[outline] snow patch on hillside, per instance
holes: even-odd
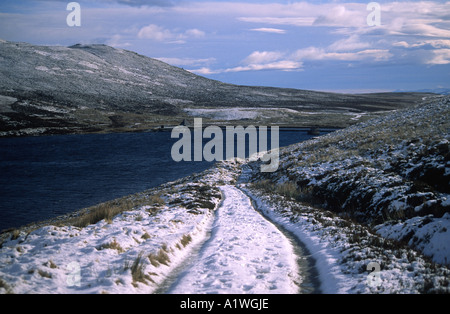
[[[295,110],[283,108],[238,108],[216,109],[201,109],[187,108],[183,110],[191,116],[217,120],[231,121],[234,120],[251,120],[263,118],[276,117],[281,117],[285,115],[291,113],[295,114],[299,113]]]

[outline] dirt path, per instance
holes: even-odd
[[[248,196],[234,186],[228,185],[221,188],[224,197],[224,201],[217,211],[210,238],[200,250],[198,256],[187,269],[183,271],[169,289],[167,293],[261,293],[298,293],[301,280],[295,247],[295,243],[290,240],[276,227],[255,210]]]

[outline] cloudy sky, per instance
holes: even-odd
[[[58,0],[37,1],[27,0],[0,0],[0,39],[12,41],[21,41],[44,45],[70,45],[78,43],[100,43],[134,51],[189,70],[197,74],[229,83],[285,87],[326,91],[355,92],[434,89],[439,88],[450,88],[450,1],[378,1],[380,12],[375,5],[367,6],[372,1],[338,1],[334,0],[310,1],[244,0],[197,1],[177,0],[109,0],[77,1],[81,8],[81,26],[69,27],[66,20],[68,15],[67,6],[70,1]]]

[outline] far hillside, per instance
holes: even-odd
[[[393,93],[356,95],[329,93],[295,89],[233,85],[205,78],[184,70],[136,53],[103,45],[76,45],[68,47],[52,46],[39,46],[23,43],[0,41],[0,136],[42,135],[49,134],[144,131],[166,125],[177,125],[185,119],[190,124],[195,116],[204,118],[205,124],[271,125],[305,127],[345,127],[389,111],[408,107],[433,93]]]

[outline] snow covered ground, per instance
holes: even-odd
[[[83,227],[76,227],[78,220],[58,221],[58,226],[49,225],[35,229],[29,227],[7,235],[7,240],[1,243],[0,256],[0,293],[153,293],[171,272],[183,262],[186,257],[197,244],[204,240],[214,220],[214,212],[221,199],[220,192],[212,181],[218,172],[208,179],[208,172],[202,176],[206,183],[199,182],[195,177],[175,182],[143,194],[137,201],[144,205],[122,212],[109,221],[105,219]]]
[[[230,121],[235,120],[244,120],[242,119],[252,120],[266,118],[277,118],[281,119],[286,117],[288,114],[292,114],[296,115],[299,113],[295,110],[284,108],[249,108],[235,107],[237,108],[217,109],[211,109],[187,108],[183,110],[191,116],[204,118],[216,120]]]
[[[296,256],[291,242],[273,225],[254,209],[249,198],[228,181],[223,181],[226,176],[233,179],[234,173],[225,173],[223,168],[209,172],[201,177],[205,183],[184,182],[182,186],[169,184],[172,194],[165,197],[165,204],[155,212],[157,205],[140,207],[135,210],[122,212],[109,222],[105,220],[82,228],[71,226],[45,226],[29,233],[21,232],[2,244],[0,255],[0,293],[144,293],[161,292],[160,286],[181,267],[184,271],[167,293],[298,293],[301,280]],[[191,189],[207,191],[206,186],[221,180],[222,203],[215,195],[213,209],[191,206],[198,203],[198,198],[192,198]],[[179,266],[193,259],[194,263],[187,269]],[[201,246],[200,252],[195,252],[196,246]]]
[[[394,294],[401,293],[405,294],[430,293],[450,293],[449,281],[450,272],[447,267],[435,265],[418,252],[397,244],[374,233],[370,229],[363,226],[338,217],[332,213],[321,210],[289,200],[282,196],[270,196],[245,184],[241,187],[254,199],[258,209],[273,221],[277,223],[296,236],[306,246],[315,262],[315,267],[319,276],[320,291],[329,294],[382,293]]]
[[[228,185],[221,187],[224,197],[223,203],[218,210],[211,237],[201,251],[197,261],[185,271],[180,280],[170,289],[168,293],[231,293],[235,294],[250,293],[262,294],[273,293],[297,293],[299,289],[299,283],[301,279],[295,254],[291,243],[277,228],[254,209],[249,198],[234,186]]]
[[[312,250],[317,251],[322,244],[333,258],[319,257],[319,264],[328,260],[335,260],[328,266],[339,265],[340,274],[353,274],[352,283],[334,291],[349,292],[419,293],[430,292],[449,292],[450,288],[448,265],[450,260],[450,134],[450,97],[436,97],[408,110],[401,110],[313,140],[293,145],[280,150],[280,168],[276,173],[264,174],[258,171],[259,163],[249,163],[246,176],[251,183],[248,187],[269,205],[269,214],[287,222],[299,236],[307,244],[313,240]],[[375,273],[383,283],[375,287],[361,285],[371,263],[376,263]],[[342,284],[345,280],[337,280]]]
[[[448,268],[450,224],[448,194],[449,163],[448,118],[450,99],[439,98],[429,103],[281,150],[279,172],[263,174],[259,172],[260,162],[221,162],[211,169],[133,196],[133,205],[114,215],[95,220],[85,225],[71,219],[20,229],[0,237],[0,293],[298,293],[306,272],[298,264],[299,258],[313,258],[321,292],[329,293],[450,293],[450,272]],[[305,256],[299,256],[292,241],[284,235],[286,230],[306,247]],[[78,213],[80,219],[94,210]]]
[[[248,183],[252,171],[250,167],[224,162],[219,167],[158,188],[165,203],[140,206],[115,216],[112,221],[102,220],[83,228],[71,226],[45,226],[31,232],[25,231],[13,234],[3,243],[0,252],[0,293],[249,293],[299,293],[304,274],[297,261],[299,257],[294,251],[292,242],[261,214],[283,227],[305,244],[315,264],[321,291],[327,293],[415,293],[448,291],[449,269],[431,263],[418,252],[404,247],[397,248],[396,244],[373,233],[365,227],[336,216],[331,213],[292,201],[280,195],[263,193]],[[167,289],[161,289],[174,274],[175,278]],[[255,209],[249,197],[239,189],[247,192],[256,205]],[[234,185],[240,173],[239,186]]]

